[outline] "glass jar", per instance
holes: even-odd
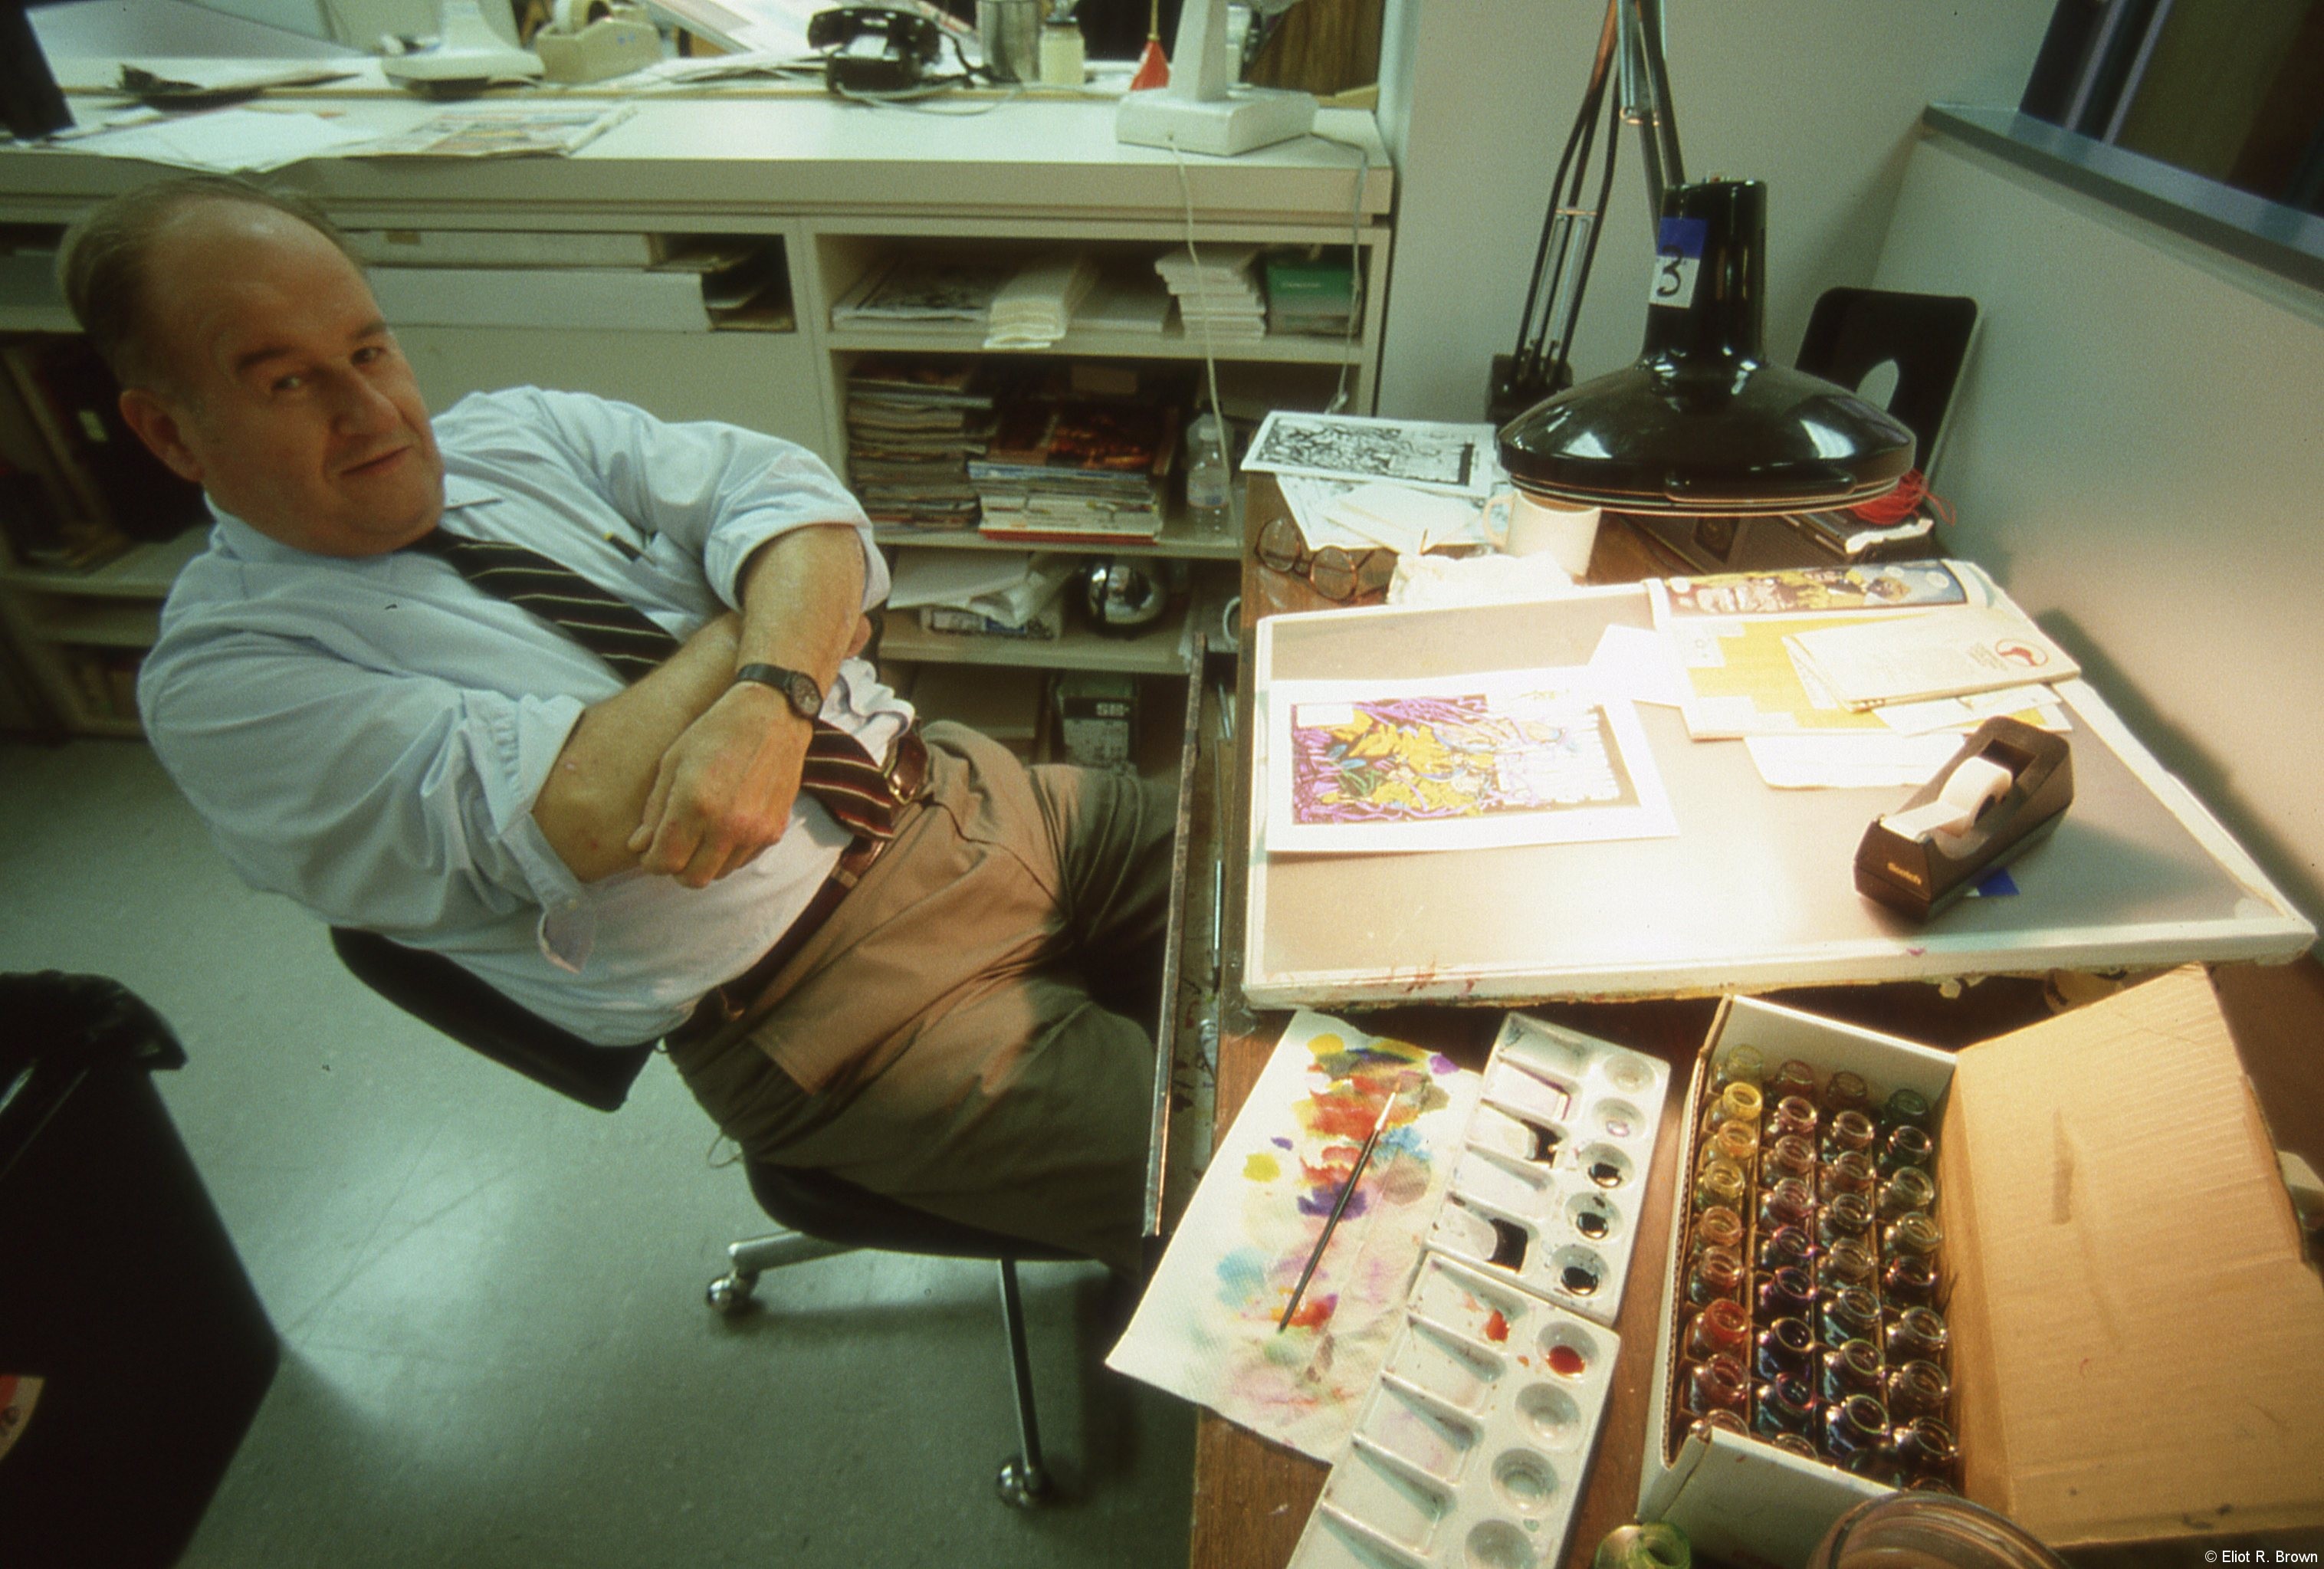
[[[1873,1227],[1872,1207],[1865,1195],[1859,1193],[1841,1193],[1822,1205],[1819,1218],[1819,1239],[1828,1249],[1844,1241],[1869,1241]]]
[[[1739,1420],[1748,1405],[1749,1388],[1739,1361],[1729,1356],[1719,1355],[1687,1365],[1683,1381],[1684,1410],[1692,1416],[1703,1417],[1716,1411],[1734,1412]]]
[[[1712,1089],[1719,1092],[1733,1083],[1746,1083],[1757,1089],[1761,1085],[1766,1071],[1766,1058],[1758,1049],[1747,1042],[1737,1042],[1723,1049],[1715,1059]]]
[[[1949,1331],[1941,1315],[1926,1306],[1904,1308],[1886,1327],[1885,1342],[1888,1361],[1897,1364],[1921,1360],[1943,1365],[1949,1343]]]
[[[2006,1518],[1962,1500],[1920,1489],[1917,1482],[1912,1491],[1877,1499],[1850,1509],[1831,1526],[1807,1559],[1806,1569],[1877,1569],[1907,1563],[1931,1569],[2066,1569],[2059,1558]]]
[[[1951,1484],[1959,1472],[1959,1452],[1952,1432],[1945,1423],[1934,1416],[1917,1416],[1900,1424],[1891,1435],[1890,1448],[1905,1476],[1931,1477]]]
[[[1807,1379],[1814,1370],[1814,1343],[1812,1329],[1805,1319],[1795,1317],[1775,1318],[1756,1336],[1755,1372],[1761,1380],[1787,1376]]]
[[[1711,1131],[1728,1121],[1741,1121],[1756,1127],[1762,1116],[1763,1102],[1761,1092],[1756,1084],[1739,1081],[1727,1084],[1707,1107],[1703,1121],[1704,1131]]]
[[[1731,1118],[1714,1128],[1702,1146],[1702,1161],[1723,1158],[1748,1170],[1751,1162],[1757,1158],[1759,1148],[1759,1131],[1757,1123]]]
[[[1778,1100],[1786,1095],[1799,1095],[1813,1103],[1819,1097],[1820,1083],[1813,1068],[1803,1059],[1792,1058],[1782,1063],[1772,1078],[1763,1082],[1763,1090],[1769,1099]]]
[[[1883,1127],[1912,1126],[1933,1135],[1935,1129],[1932,1105],[1926,1096],[1911,1088],[1898,1088],[1889,1095],[1882,1109],[1880,1121]]]
[[[1852,1471],[1885,1454],[1888,1442],[1887,1415],[1878,1400],[1869,1394],[1853,1394],[1825,1407],[1822,1439],[1825,1454],[1835,1463]]]
[[[1904,1215],[1886,1226],[1882,1232],[1882,1248],[1885,1255],[1891,1258],[1906,1257],[1928,1258],[1932,1263],[1942,1241],[1942,1234],[1932,1217],[1925,1213],[1917,1212]]]
[[[1747,1241],[1739,1212],[1728,1206],[1713,1204],[1701,1210],[1695,1216],[1692,1232],[1693,1249],[1698,1253],[1706,1247],[1722,1247],[1740,1256]]]
[[[1803,1378],[1784,1375],[1762,1382],[1755,1391],[1754,1431],[1767,1436],[1782,1434],[1806,1434],[1812,1430],[1817,1409],[1812,1385]]]
[[[1850,1288],[1824,1293],[1820,1319],[1823,1339],[1829,1343],[1840,1344],[1858,1340],[1870,1341],[1880,1333],[1881,1318],[1878,1300],[1869,1291]]]
[[[1699,1210],[1721,1206],[1741,1214],[1749,1190],[1749,1184],[1742,1168],[1729,1160],[1714,1159],[1703,1164],[1696,1178],[1694,1202]]]
[[[1870,1199],[1875,1192],[1877,1177],[1871,1158],[1863,1151],[1849,1150],[1837,1153],[1821,1165],[1819,1173],[1819,1195],[1826,1204],[1840,1194],[1852,1194]]]
[[[1827,1159],[1846,1151],[1872,1152],[1877,1136],[1869,1115],[1859,1108],[1844,1108],[1834,1112],[1824,1121],[1821,1153]]]
[[[1780,1433],[1770,1435],[1763,1435],[1763,1441],[1774,1447],[1805,1459],[1820,1461],[1821,1457],[1813,1442],[1804,1435],[1794,1433]]]
[[[1821,1099],[1821,1107],[1829,1116],[1853,1110],[1866,1112],[1868,1124],[1869,1088],[1862,1076],[1850,1070],[1835,1070],[1824,1084]]]
[[[1721,1353],[1740,1361],[1747,1355],[1750,1342],[1750,1318],[1738,1300],[1719,1297],[1703,1306],[1690,1323],[1686,1342],[1686,1358],[1700,1361]]]
[[[1707,1413],[1690,1423],[1690,1430],[1698,1435],[1707,1436],[1710,1429],[1720,1429],[1740,1435],[1748,1435],[1748,1430],[1741,1414],[1735,1410],[1720,1408]]]
[[[1881,1142],[1878,1169],[1884,1177],[1904,1166],[1927,1169],[1933,1153],[1933,1143],[1927,1132],[1913,1124],[1902,1124],[1889,1130]]]
[[[1769,1119],[1768,1135],[1770,1139],[1794,1136],[1804,1138],[1812,1145],[1816,1137],[1820,1121],[1819,1113],[1812,1101],[1803,1095],[1791,1094],[1775,1102]]]
[[[1729,1249],[1710,1246],[1696,1256],[1690,1268],[1685,1288],[1688,1302],[1698,1307],[1720,1300],[1740,1301],[1744,1279],[1744,1267],[1740,1257]]]
[[[1773,1271],[1760,1281],[1757,1293],[1757,1306],[1760,1317],[1769,1321],[1783,1317],[1809,1318],[1814,1311],[1815,1298],[1812,1282],[1805,1270],[1786,1268]]]
[[[1776,1139],[1764,1146],[1760,1179],[1763,1186],[1769,1186],[1786,1177],[1812,1183],[1817,1172],[1816,1150],[1808,1139],[1794,1135]]]
[[[1894,1221],[1909,1214],[1932,1211],[1936,1200],[1936,1185],[1927,1172],[1916,1167],[1904,1167],[1895,1171],[1880,1187],[1878,1200],[1878,1214],[1885,1221]]]
[[[1886,1380],[1886,1404],[1893,1419],[1903,1421],[1917,1417],[1942,1417],[1950,1393],[1949,1380],[1943,1369],[1928,1361],[1912,1361],[1892,1370]]]
[[[1821,1252],[1818,1261],[1817,1278],[1819,1286],[1827,1292],[1851,1288],[1873,1292],[1878,1283],[1878,1270],[1873,1255],[1861,1238],[1851,1238],[1836,1242]]]
[[[1816,1207],[1812,1191],[1804,1181],[1788,1177],[1777,1181],[1766,1189],[1760,1204],[1758,1218],[1763,1227],[1779,1227],[1788,1225],[1808,1226],[1813,1222]]]
[[[1883,1389],[1882,1370],[1878,1347],[1869,1341],[1858,1340],[1841,1343],[1821,1353],[1819,1387],[1824,1400],[1838,1403],[1857,1395],[1877,1396]]]
[[[1881,1274],[1880,1292],[1885,1305],[1898,1309],[1909,1306],[1935,1305],[1937,1277],[1933,1260],[1930,1257],[1904,1255],[1892,1260]]]
[[[1762,1235],[1757,1257],[1757,1268],[1769,1271],[1780,1269],[1794,1268],[1812,1270],[1818,1255],[1812,1236],[1803,1228],[1797,1226],[1783,1226]]]

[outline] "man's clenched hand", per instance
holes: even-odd
[[[627,844],[646,872],[672,875],[688,887],[701,888],[742,866],[780,838],[788,823],[812,728],[778,694],[754,682],[733,686],[682,732],[661,758],[639,824]]]

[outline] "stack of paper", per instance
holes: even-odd
[[[1054,641],[1062,632],[1062,594],[1078,562],[1068,555],[926,549],[898,552],[889,603],[896,610],[918,610],[923,628],[935,632]]]
[[[890,326],[910,323],[982,322],[999,291],[1017,270],[1005,263],[956,262],[928,255],[905,254],[871,271],[831,309],[834,328]]]
[[[1265,299],[1251,272],[1259,250],[1256,245],[1213,247],[1196,256],[1190,246],[1175,249],[1157,258],[1154,266],[1178,301],[1181,315],[1190,337],[1206,334],[1213,338],[1260,338],[1266,335]]]
[[[986,537],[1034,540],[1148,541],[1159,535],[1162,521],[1162,487],[1177,447],[1176,407],[1130,401],[1024,398],[1005,405],[987,453],[967,465],[982,511],[980,529]]]
[[[858,360],[848,376],[846,411],[851,485],[872,521],[907,526],[966,529],[977,521],[977,498],[967,472],[968,459],[982,453],[994,426],[993,397],[971,364],[870,356]]]
[[[995,293],[988,313],[988,332],[984,346],[989,349],[1033,349],[1049,346],[1065,335],[1075,312],[1097,281],[1098,271],[1091,256],[1082,253],[1066,253],[1040,259],[1022,268]]]

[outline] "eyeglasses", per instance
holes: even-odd
[[[1333,602],[1346,602],[1385,591],[1393,577],[1395,553],[1380,548],[1351,553],[1334,545],[1310,551],[1296,521],[1278,516],[1263,526],[1255,551],[1259,563],[1274,571],[1304,577],[1318,594]]]

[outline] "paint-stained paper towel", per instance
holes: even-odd
[[[1340,1453],[1398,1326],[1406,1292],[1478,1099],[1480,1077],[1419,1047],[1368,1034],[1327,1016],[1303,1011],[1294,1017],[1207,1171],[1109,1366],[1203,1405],[1265,1435],[1326,1462]],[[1290,1324],[1278,1332],[1277,1321],[1387,1096],[1401,1096]]]

